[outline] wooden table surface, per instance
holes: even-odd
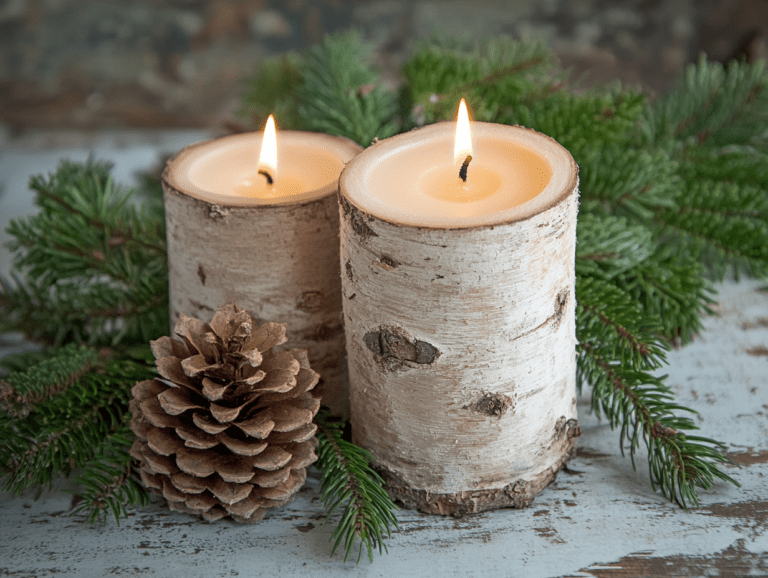
[[[126,521],[91,527],[80,518],[70,516],[71,496],[56,489],[40,496],[0,494],[0,576],[26,577],[63,576],[83,578],[110,576],[204,577],[233,576],[516,576],[529,577],[566,576],[768,576],[768,293],[760,290],[766,283],[750,281],[720,285],[718,315],[705,320],[706,329],[693,344],[669,354],[669,382],[680,403],[696,409],[702,434],[725,442],[734,465],[725,468],[743,487],[722,484],[701,493],[702,506],[687,513],[650,490],[645,454],[638,455],[638,472],[619,452],[617,432],[590,414],[588,395],[581,397],[578,410],[583,431],[577,456],[528,509],[496,511],[459,519],[436,517],[402,509],[398,514],[399,528],[387,542],[389,554],[357,566],[338,555],[329,558],[331,526],[324,526],[316,469],[293,503],[270,513],[261,523],[250,526],[226,522],[209,523],[170,511],[159,501],[145,509],[132,511]],[[117,179],[127,182],[136,170],[151,166],[159,153],[170,152],[207,135],[200,132],[112,133],[93,135],[41,135],[0,143],[0,226],[4,229],[9,219],[34,211],[26,184],[30,174],[52,171],[60,157],[83,160],[91,153],[115,161]],[[0,252],[0,273],[6,276],[10,266],[7,249]],[[3,337],[0,355],[16,349],[13,338]]]

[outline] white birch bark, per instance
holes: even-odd
[[[367,213],[355,203],[344,174],[341,180],[341,239],[342,285],[349,370],[353,441],[371,450],[394,498],[427,512],[458,515],[503,506],[526,507],[572,455],[577,434],[575,376],[574,268],[578,195],[577,167],[569,155],[570,163],[553,169],[570,172],[555,202],[534,214],[496,225],[453,229],[428,228],[393,223]]]
[[[196,198],[177,188],[167,169],[163,179],[169,263],[170,321],[172,329],[180,313],[209,321],[217,308],[228,303],[235,303],[259,320],[287,323],[288,342],[283,347],[307,349],[312,368],[321,374],[323,401],[335,414],[348,415],[348,391],[340,292],[339,247],[339,229],[336,188],[321,198],[294,204],[243,206],[225,206]],[[347,140],[351,158],[360,148]]]

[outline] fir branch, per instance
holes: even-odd
[[[654,213],[654,220],[660,232],[668,237],[668,242],[673,242],[681,254],[689,255],[705,265],[709,273],[716,279],[721,279],[731,270],[737,278],[741,272],[757,278],[768,275],[768,226],[768,199],[764,188],[702,179],[696,179],[676,195],[677,210],[657,209]]]
[[[698,505],[697,487],[710,488],[717,479],[737,484],[717,466],[728,461],[723,454],[724,444],[711,439],[685,434],[698,428],[690,418],[678,416],[675,412],[696,413],[675,403],[671,390],[664,383],[665,377],[657,377],[650,373],[666,363],[665,352],[668,346],[661,340],[660,327],[648,319],[637,300],[614,284],[598,278],[582,277],[577,280],[577,309],[578,371],[577,382],[580,389],[585,384],[592,385],[592,407],[598,416],[605,415],[612,428],[619,428],[619,445],[623,455],[626,440],[634,468],[636,453],[642,442],[647,448],[652,488],[658,487],[664,495],[686,509],[691,505]]]
[[[373,562],[373,552],[377,547],[381,555],[386,549],[383,539],[391,536],[390,524],[397,529],[396,507],[383,488],[383,479],[369,466],[373,459],[369,452],[342,439],[342,423],[331,419],[329,414],[323,407],[314,421],[318,426],[318,459],[317,466],[322,472],[322,498],[327,512],[326,523],[337,509],[344,504],[340,520],[331,537],[335,541],[331,556],[343,542],[345,562],[352,552],[356,540],[360,542],[357,560],[359,565],[364,546],[370,562]]]
[[[630,223],[626,218],[585,213],[578,219],[577,228],[576,273],[579,277],[592,275],[606,279],[610,279],[643,262],[654,252],[654,246],[651,230],[643,226]]]
[[[126,360],[118,360],[109,362],[81,377],[65,391],[51,396],[33,407],[25,418],[9,418],[3,422],[3,435],[0,444],[0,474],[5,489],[18,493],[31,486],[48,486],[56,477],[69,475],[76,467],[85,466],[96,457],[103,440],[125,425],[129,416],[128,405],[131,387],[136,382],[154,375],[154,371],[144,364]]]
[[[598,278],[579,277],[576,284],[577,308],[577,339],[591,342],[601,352],[625,366],[634,369],[658,369],[666,362],[665,355],[668,346],[661,338],[658,325],[646,317],[636,301],[627,293],[612,283]]]
[[[82,164],[63,161],[55,173],[46,178],[33,176],[30,187],[36,192],[36,202],[42,210],[36,215],[10,222],[7,231],[14,238],[9,247],[16,251],[14,266],[25,278],[14,275],[11,280],[0,279],[0,330],[22,330],[30,339],[51,344],[60,344],[70,340],[79,342],[111,344],[130,341],[146,341],[165,333],[167,325],[167,266],[162,212],[138,209],[130,203],[131,191],[124,191],[111,182],[108,165],[92,161]]]
[[[768,79],[765,61],[748,64],[732,61],[726,65],[707,61],[703,55],[697,64],[689,65],[677,86],[646,110],[641,127],[642,134],[647,141],[653,144],[678,148],[682,150],[719,147],[738,144],[749,144],[764,147],[768,144]]]
[[[654,218],[654,209],[658,207],[667,207],[674,210],[676,193],[683,184],[676,173],[678,164],[662,151],[649,151],[637,149],[616,150],[612,147],[597,147],[579,158],[581,178],[580,188],[585,211],[606,215],[611,214],[624,216],[646,226]]]
[[[302,127],[307,130],[348,137],[364,147],[370,145],[374,138],[382,139],[397,133],[398,124],[393,118],[397,110],[397,103],[394,93],[385,90],[368,64],[371,59],[370,47],[362,42],[358,34],[348,33],[328,37],[319,45],[310,50],[301,69],[303,84],[296,90],[297,108]]]
[[[726,444],[702,437],[687,435],[683,432],[699,429],[690,418],[675,416],[674,411],[693,411],[674,404],[672,393],[664,384],[664,379],[655,377],[648,373],[627,367],[619,362],[610,362],[589,340],[579,343],[578,380],[593,386],[593,409],[599,414],[605,415],[612,427],[620,427],[619,443],[623,455],[625,439],[628,443],[633,466],[636,452],[642,441],[648,449],[649,473],[652,486],[685,509],[699,505],[697,486],[708,490],[717,479],[739,486],[737,482],[717,467],[728,460],[723,453]]]
[[[498,116],[497,121],[509,124],[518,124],[537,130],[554,138],[570,151],[580,166],[588,155],[596,150],[602,150],[610,156],[621,158],[621,153],[628,149],[627,144],[644,109],[646,96],[636,91],[615,89],[604,93],[592,91],[581,94],[559,90],[543,96],[538,95],[529,102],[509,103],[506,110]]]
[[[80,489],[71,491],[75,496],[77,504],[72,514],[80,513],[85,515],[91,524],[100,521],[105,522],[110,512],[118,524],[121,519],[127,516],[127,507],[149,505],[150,494],[141,482],[140,477],[133,465],[133,460],[128,451],[134,438],[133,434],[129,427],[125,424],[103,440],[96,451],[94,458],[83,466],[80,475],[74,480]]]
[[[710,306],[716,302],[714,298],[715,291],[709,280],[704,275],[704,266],[692,259],[684,259],[677,255],[672,247],[667,246],[660,248],[649,258],[639,265],[627,270],[616,277],[615,281],[618,287],[630,295],[634,302],[640,306],[644,316],[658,320],[659,328],[664,338],[675,344],[687,344],[703,329],[702,317],[713,312]]]
[[[0,410],[13,418],[26,417],[35,406],[52,396],[65,391],[93,368],[98,361],[98,356],[94,350],[86,347],[70,344],[51,354],[38,363],[23,371],[14,372],[6,379],[0,379]]]
[[[274,114],[280,127],[286,129],[300,129],[305,128],[297,110],[298,106],[296,91],[301,85],[303,80],[302,69],[302,60],[297,54],[287,54],[278,58],[268,59],[261,62],[257,71],[246,83],[245,91],[242,97],[242,107],[239,115],[246,117],[251,125],[261,131],[270,113]]]
[[[408,118],[405,129],[452,118],[460,99],[467,98],[472,104],[473,115],[476,120],[500,121],[500,115],[527,97],[533,99],[533,95],[547,91],[548,86],[558,83],[562,76],[554,64],[554,55],[541,44],[517,41],[501,37],[468,50],[458,45],[444,44],[431,44],[422,46],[403,66],[403,74],[407,82],[403,90],[404,115]]]

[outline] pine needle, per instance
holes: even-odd
[[[334,543],[331,555],[342,545],[344,552],[344,562],[352,555],[355,544],[359,543],[357,559],[359,565],[364,548],[369,560],[373,563],[373,551],[378,549],[380,556],[386,549],[383,539],[391,537],[390,525],[397,528],[396,507],[383,488],[383,480],[369,465],[374,460],[369,452],[348,442],[342,438],[343,423],[332,419],[326,408],[321,408],[314,422],[318,425],[318,467],[322,474],[321,488],[323,500],[327,514],[325,524],[338,509],[342,508],[340,519],[331,536]]]

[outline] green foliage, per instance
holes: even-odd
[[[269,115],[274,114],[279,128],[288,129],[299,129],[303,128],[301,119],[298,114],[297,109],[298,104],[296,92],[302,83],[301,60],[296,54],[288,54],[281,57],[266,60],[262,62],[254,76],[247,81],[240,114],[248,118],[252,126],[262,129]]]
[[[584,213],[578,221],[577,230],[576,271],[578,277],[591,276],[609,280],[645,261],[655,249],[651,231],[642,225],[632,224],[624,217],[606,216],[593,213]]]
[[[140,477],[133,464],[133,459],[128,451],[134,438],[134,434],[126,424],[103,440],[95,450],[93,458],[81,467],[81,473],[75,480],[79,490],[74,491],[77,503],[73,512],[85,515],[91,524],[98,521],[105,522],[110,512],[119,525],[120,519],[127,517],[127,507],[136,505],[145,506],[149,504],[149,493],[140,481]]]
[[[698,262],[690,258],[686,259],[678,257],[667,247],[661,246],[654,254],[637,266],[629,269],[615,278],[617,286],[630,295],[635,302],[639,305],[644,316],[658,321],[661,334],[664,338],[674,343],[688,344],[702,329],[702,317],[713,312],[708,306],[716,302],[713,298],[715,292],[710,282],[704,275],[704,267]]]
[[[768,78],[765,61],[761,60],[753,64],[731,61],[726,65],[707,61],[703,55],[697,64],[692,64],[687,67],[679,84],[644,111],[644,122],[641,127],[643,136],[650,144],[686,149],[715,149],[745,145],[753,146],[765,153],[768,146],[768,133],[764,132],[768,125]]]
[[[64,391],[92,368],[98,361],[98,355],[91,348],[70,344],[41,359],[24,370],[18,370],[0,382],[0,410],[13,417],[25,417],[39,403],[53,395]]]
[[[582,196],[582,212],[587,213],[596,213],[622,215],[645,224],[652,220],[655,207],[674,207],[674,195],[682,183],[676,173],[677,164],[663,151],[630,149],[617,150],[609,146],[595,149],[585,154],[579,159],[580,167],[580,188]]]
[[[6,231],[14,238],[9,245],[15,252],[14,267],[24,278],[17,276],[12,280],[0,279],[0,331],[21,330],[32,340],[50,344],[61,344],[70,341],[112,345],[155,338],[164,333],[167,327],[167,268],[165,252],[164,223],[162,216],[138,208],[130,202],[130,193],[114,185],[109,174],[110,165],[90,161],[83,165],[63,161],[56,172],[47,178],[36,176],[31,179],[30,188],[35,192],[39,213],[31,217],[11,221]]]
[[[331,537],[335,541],[331,556],[341,544],[344,549],[344,562],[348,559],[356,543],[359,543],[357,561],[358,565],[365,547],[369,562],[373,562],[373,551],[378,548],[380,555],[387,548],[382,539],[391,536],[390,525],[397,528],[397,520],[394,514],[396,507],[383,488],[383,481],[370,465],[373,459],[369,452],[350,443],[342,438],[343,423],[333,420],[325,409],[321,408],[315,420],[318,426],[318,467],[322,472],[322,498],[327,512],[326,523],[338,508],[343,507],[341,518]]]
[[[348,137],[362,146],[369,146],[374,138],[386,138],[398,132],[399,125],[394,117],[397,110],[397,97],[393,92],[385,90],[371,67],[371,50],[355,32],[328,37],[302,57],[289,55],[278,61],[269,61],[263,64],[255,78],[249,82],[244,98],[243,114],[253,117],[258,128],[262,127],[267,116],[273,111],[279,126]]]
[[[558,90],[515,106],[510,106],[508,112],[500,116],[499,121],[509,124],[519,124],[537,130],[553,137],[570,151],[579,164],[587,153],[597,150],[607,150],[606,154],[616,153],[613,147],[626,148],[627,136],[633,129],[642,112],[646,97],[642,94],[629,90],[614,89],[603,94],[597,94],[590,92],[579,94]]]
[[[686,182],[686,186],[675,195],[675,207],[655,210],[653,218],[661,235],[676,246],[679,252],[690,255],[707,266],[708,271],[715,279],[722,279],[730,270],[737,276],[742,272],[754,277],[765,277],[768,273],[768,197],[765,186],[744,185],[708,179],[700,179]]]
[[[681,255],[688,256],[702,263],[711,277],[719,280],[730,274],[744,274],[760,277],[768,276],[768,198],[765,193],[768,186],[768,74],[765,61],[748,64],[734,61],[727,64],[711,63],[703,59],[687,68],[679,85],[646,109],[638,126],[638,142],[647,147],[667,151],[672,159],[678,162],[679,185],[668,206],[656,208],[650,218],[660,239]]]
[[[296,91],[298,113],[302,120],[302,126],[307,130],[348,137],[362,146],[368,146],[374,138],[385,138],[397,133],[398,126],[393,117],[397,108],[397,102],[394,94],[385,90],[379,83],[379,79],[368,64],[371,59],[370,50],[355,33],[349,33],[344,35],[330,36],[309,51],[302,69],[302,84]]]
[[[405,128],[453,118],[458,104],[462,97],[473,105],[474,120],[505,122],[502,117],[509,115],[515,104],[526,98],[534,99],[549,91],[561,75],[555,70],[553,54],[540,44],[515,42],[501,36],[483,45],[467,49],[458,45],[442,44],[428,44],[421,47],[403,66],[403,74],[406,80],[402,100],[406,119]]]
[[[31,486],[48,486],[60,475],[68,476],[77,467],[93,466],[93,460],[99,458],[105,441],[127,423],[130,389],[136,382],[153,376],[155,372],[144,364],[128,360],[107,361],[84,373],[81,366],[69,366],[65,360],[66,349],[50,359],[52,370],[59,378],[52,385],[50,395],[30,408],[26,415],[15,416],[6,413],[2,418],[2,439],[0,443],[0,475],[4,489],[18,493]],[[25,376],[16,377],[12,374],[7,378],[10,383],[21,382]],[[27,378],[37,370],[30,369],[26,374]],[[67,388],[61,388],[60,383],[67,383]]]

